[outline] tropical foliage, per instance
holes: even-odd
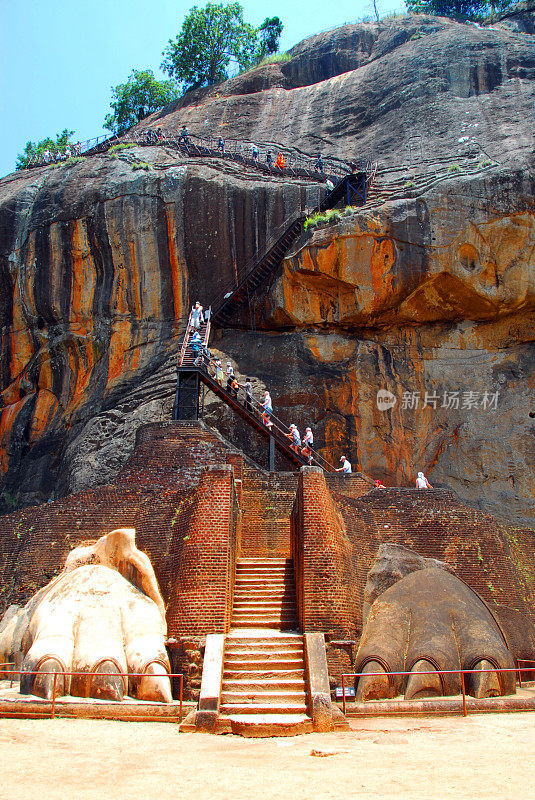
[[[117,134],[122,134],[133,125],[140,121],[149,114],[168,104],[178,97],[180,91],[175,81],[160,81],[155,78],[152,70],[133,70],[126,83],[121,84],[112,89],[112,100],[110,104],[114,112],[107,115],[103,126]]]
[[[217,83],[227,78],[231,63],[237,64],[240,69],[246,69],[278,50],[278,45],[283,26],[278,17],[266,18],[258,30],[243,19],[243,8],[239,2],[228,4],[210,2],[202,8],[194,6],[185,18],[180,32],[174,40],[170,40],[163,54],[162,69],[171,77],[181,81],[185,90]]]
[[[55,139],[50,138],[46,138],[36,143],[28,141],[22,153],[17,156],[16,169],[23,169],[28,166],[33,162],[45,161],[55,161],[58,157],[66,155],[68,150],[72,152],[72,145],[71,138],[75,131],[64,130],[56,135]],[[47,157],[44,156],[48,153]]]

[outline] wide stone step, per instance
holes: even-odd
[[[269,589],[259,587],[256,589],[252,589],[235,591],[234,596],[234,603],[250,601],[256,602],[262,600],[270,601],[279,600],[286,600],[290,599],[295,603],[295,593],[289,590],[285,587]]]
[[[303,648],[301,643],[294,644],[290,643],[271,646],[263,646],[252,643],[233,646],[227,645],[225,649],[226,657],[238,659],[244,657],[256,654],[257,659],[277,657],[289,657],[298,658],[303,655]]]
[[[304,656],[302,651],[290,651],[272,652],[253,651],[249,652],[227,652],[225,656],[225,668],[234,669],[246,668],[249,669],[272,669],[280,667],[287,669],[302,669],[304,662]]]
[[[263,702],[253,703],[225,702],[220,705],[220,714],[224,715],[243,714],[306,714],[307,710],[305,703],[297,702],[275,702],[271,703]]]
[[[286,696],[287,692],[295,692],[304,696],[305,690],[304,680],[300,680],[296,678],[269,677],[257,679],[238,678],[234,677],[223,680],[222,693],[235,692],[241,692],[245,694],[258,692],[271,694],[275,693],[280,697]]]
[[[283,630],[296,630],[298,626],[297,620],[287,620],[265,618],[245,619],[242,620],[238,619],[233,619],[232,622],[233,627],[240,628],[263,628]]]
[[[262,579],[257,581],[240,581],[235,583],[234,595],[235,599],[239,596],[245,597],[254,596],[254,597],[265,596],[267,600],[269,596],[278,594],[295,597],[295,581],[266,581]]]
[[[313,724],[311,718],[305,714],[291,714],[282,712],[277,714],[260,712],[256,714],[246,713],[234,713],[228,716],[220,716],[220,721],[221,729],[232,733],[246,737],[263,738],[267,737],[294,736],[313,732]]]
[[[246,648],[225,649],[225,660],[238,662],[245,661],[257,661],[260,663],[267,662],[280,661],[296,661],[304,658],[302,646],[293,648],[289,647],[282,649],[265,649],[244,647]]]
[[[260,622],[297,622],[295,612],[285,612],[267,611],[263,613],[259,611],[254,612],[250,611],[240,613],[236,613],[232,615],[232,624],[245,622],[249,621],[249,628],[254,628],[256,619]]]
[[[237,559],[237,567],[243,567],[250,566],[254,567],[259,566],[292,566],[292,560],[284,558],[249,559]]]
[[[255,561],[254,559],[247,562],[239,561],[236,564],[236,569],[242,571],[264,571],[268,572],[273,571],[293,571],[293,563],[288,560],[272,560],[274,561],[268,560],[265,561],[261,560]]]
[[[246,585],[251,583],[263,581],[268,584],[273,583],[279,583],[287,581],[294,582],[294,572],[282,573],[284,572],[278,573],[268,572],[264,573],[258,572],[242,572],[244,573],[236,572],[236,583],[242,583]]]
[[[232,611],[237,612],[252,611],[252,612],[268,610],[275,610],[279,611],[283,609],[291,609],[295,614],[295,602],[290,599],[283,599],[279,600],[254,600],[240,601],[238,604],[235,600]]]
[[[288,664],[283,662],[279,664],[277,662],[271,663],[268,667],[265,663],[262,667],[257,666],[259,662],[252,662],[255,666],[250,669],[250,661],[237,665],[233,662],[232,664],[227,662],[224,669],[223,676],[223,680],[229,680],[247,678],[253,681],[258,680],[275,678],[288,679],[294,678],[304,680],[304,664],[295,668],[287,668]]]
[[[252,584],[259,584],[261,581],[264,585],[279,584],[285,584],[286,582],[295,583],[293,573],[285,574],[278,574],[268,573],[264,574],[258,573],[236,573],[235,585],[241,585],[248,586]]]
[[[221,699],[222,704],[229,703],[247,704],[250,703],[280,704],[284,703],[293,704],[302,703],[304,706],[306,698],[305,691],[279,690],[275,687],[271,690],[255,689],[253,686],[251,689],[233,690],[226,691],[222,689]]]

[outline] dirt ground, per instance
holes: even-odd
[[[460,717],[353,719],[351,732],[268,739],[246,739],[234,736],[179,734],[175,724],[56,719],[52,720],[0,719],[0,800],[22,796],[38,800],[115,800],[119,799],[162,800],[182,798],[265,800],[309,800],[313,798],[372,798],[404,800],[499,798],[503,800],[533,800],[535,789],[535,712]]]

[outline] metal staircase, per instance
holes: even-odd
[[[261,284],[265,284],[278,268],[289,249],[304,231],[304,223],[308,215],[333,209],[344,198],[349,206],[352,202],[362,204],[366,203],[367,172],[360,172],[344,176],[316,207],[309,212],[300,212],[287,223],[282,233],[276,235],[264,249],[255,255],[254,259],[242,269],[236,286],[225,293],[224,297],[214,303],[213,324],[219,327],[223,327],[256,290]]]

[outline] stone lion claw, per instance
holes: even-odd
[[[118,701],[128,694],[143,700],[171,702],[172,698],[165,641],[166,629],[165,610],[151,563],[147,556],[135,547],[135,529],[117,529],[90,546],[78,548],[69,554],[63,571],[31,599],[23,609],[5,616],[0,626],[0,660],[7,657],[22,659],[21,692],[51,699],[55,683],[56,695],[71,695]]]
[[[391,698],[403,694],[406,700],[443,695],[456,695],[462,691],[460,670],[470,671],[465,677],[466,692],[477,698],[515,694],[515,657],[504,621],[482,599],[453,573],[421,563],[423,567],[413,566],[414,571],[398,579],[389,577],[388,582],[396,581],[378,595],[369,608],[356,659],[355,672],[363,675],[356,681],[356,700]],[[524,616],[520,624],[525,627],[526,641],[534,641],[532,625]],[[520,612],[516,612],[515,625],[519,625]],[[409,675],[387,675],[404,671]],[[513,670],[509,672],[498,672],[503,669]]]

